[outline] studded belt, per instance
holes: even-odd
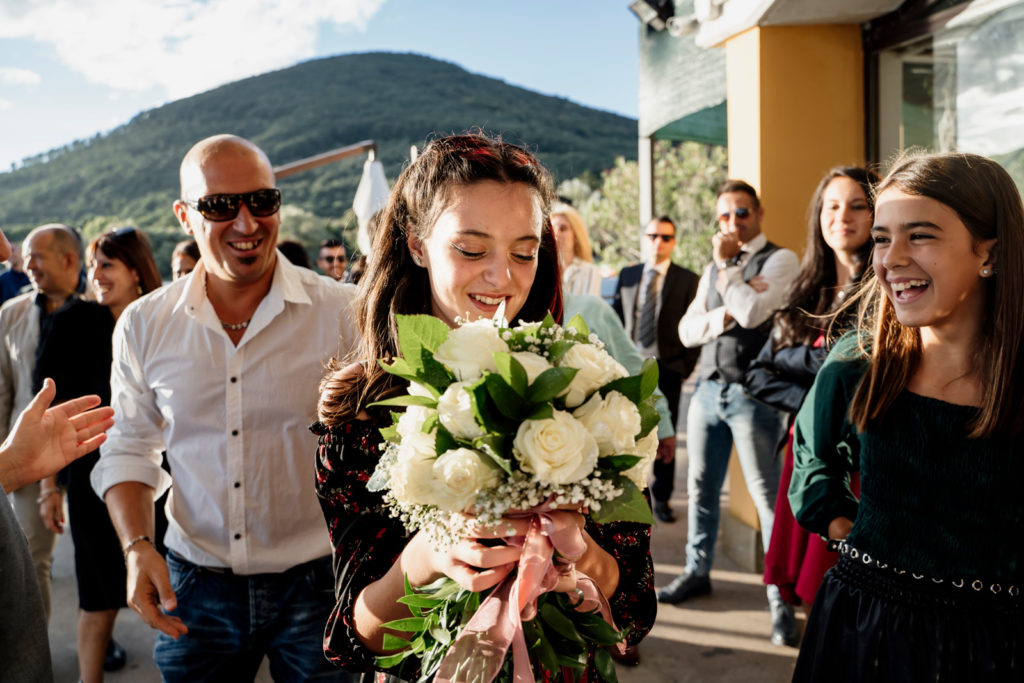
[[[966,592],[987,593],[996,596],[1002,595],[1014,599],[1020,599],[1021,591],[1017,585],[1011,585],[1005,586],[999,583],[988,583],[980,579],[968,579],[964,578],[950,579],[939,579],[891,566],[859,550],[843,540],[829,539],[827,544],[828,550],[836,552],[854,561],[883,570],[890,570],[900,576],[908,576],[915,580],[924,582],[929,581],[935,584],[946,584]]]

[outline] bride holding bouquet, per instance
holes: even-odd
[[[350,671],[376,671],[375,681],[415,679],[422,674],[416,665],[398,668],[401,639],[411,635],[393,625],[411,623],[409,605],[437,604],[418,592],[448,577],[464,592],[484,593],[503,583],[519,565],[531,518],[513,514],[490,526],[463,515],[462,535],[446,544],[422,530],[410,534],[401,520],[389,515],[384,494],[366,487],[386,450],[380,433],[392,424],[392,408],[373,404],[391,399],[391,405],[428,405],[409,399],[409,382],[384,367],[408,350],[399,345],[401,316],[431,314],[454,330],[461,323],[507,317],[512,324],[561,318],[562,307],[557,260],[548,214],[551,196],[549,175],[534,157],[521,148],[474,133],[433,140],[398,179],[382,217],[356,311],[363,335],[357,364],[335,367],[323,382],[318,422],[317,489],[335,550],[336,606],[327,625],[324,646],[329,660]],[[582,575],[589,578],[608,601],[614,625],[627,645],[637,644],[652,626],[655,614],[649,525],[638,522],[596,523],[581,504],[552,506],[547,516],[569,531],[581,552],[565,565],[550,590],[575,606]],[[608,659],[589,645],[583,659],[588,681],[606,677],[598,668]],[[558,680],[568,669],[552,670],[531,653],[532,675],[539,680]],[[482,480],[499,470],[482,455]],[[585,342],[588,333],[566,330]],[[559,398],[558,407],[568,410],[569,400]],[[456,368],[450,380],[461,379]]]

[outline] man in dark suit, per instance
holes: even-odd
[[[668,401],[674,430],[678,422],[678,412],[682,382],[693,372],[700,350],[683,347],[678,332],[679,322],[696,293],[699,276],[691,271],[671,263],[671,256],[676,243],[676,225],[665,215],[651,220],[645,227],[644,239],[651,241],[648,262],[626,267],[621,271],[614,298],[614,308],[622,320],[626,330],[643,356],[657,359],[659,369],[659,388]],[[660,441],[658,456],[653,468],[652,494],[655,514],[661,521],[672,522],[675,518],[669,502],[673,490],[675,436]]]

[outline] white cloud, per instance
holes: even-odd
[[[13,108],[13,103],[7,100],[0,98],[0,110],[7,110]]]
[[[244,77],[285,67],[314,56],[318,27],[323,23],[362,30],[386,0],[166,0],[154,2],[132,0],[0,0],[0,38],[29,38],[52,45],[61,61],[93,82],[119,90],[142,92],[158,86],[170,100],[180,98]]]
[[[26,69],[11,67],[0,67],[0,84],[11,85],[34,85],[40,83],[42,79],[37,73]]]

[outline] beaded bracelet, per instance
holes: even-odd
[[[153,541],[151,539],[148,535],[141,535],[135,537],[128,542],[128,544],[124,547],[123,552],[126,563],[129,551],[138,543],[142,541],[145,541],[153,545]]]

